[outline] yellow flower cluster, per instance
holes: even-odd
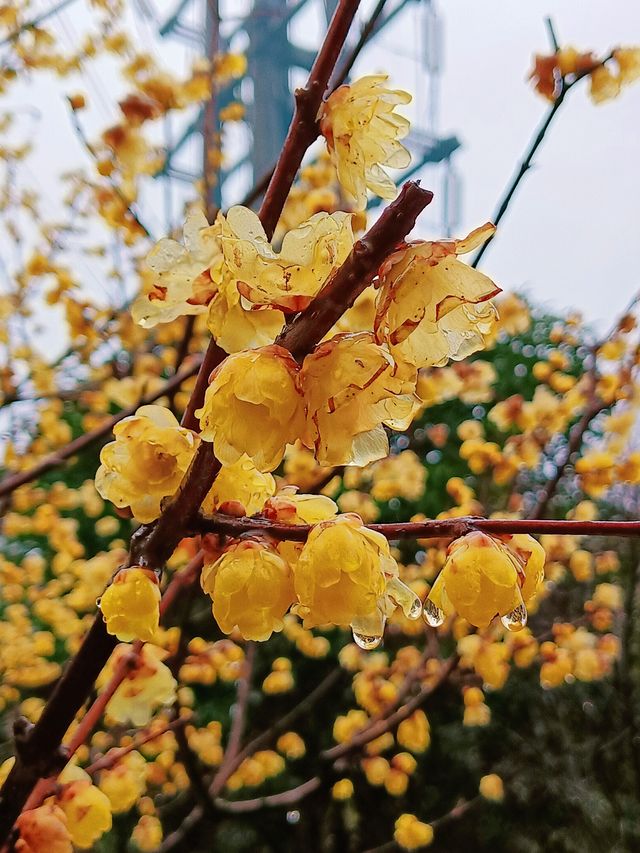
[[[326,521],[322,519],[335,513],[335,504],[328,499],[314,496],[293,496],[282,499],[274,498],[268,506],[267,514],[284,523],[310,523],[315,524],[303,546],[284,542],[277,548],[263,540],[244,539],[231,544],[216,562],[206,564],[202,574],[202,587],[213,598],[213,613],[222,630],[230,634],[236,627],[245,639],[263,640],[284,627],[284,616],[291,607],[303,618],[305,628],[330,624],[352,627],[357,641],[366,648],[380,644],[386,619],[399,604],[407,616],[417,619],[421,611],[421,600],[399,580],[397,564],[391,555],[388,542],[383,536],[366,528],[357,515],[343,515]]]
[[[395,823],[394,839],[401,849],[410,851],[419,849],[428,846],[433,842],[434,836],[432,825],[419,821],[416,815],[405,813],[399,816]]]
[[[561,90],[562,83],[584,76],[590,77],[590,94],[594,103],[599,104],[617,97],[623,88],[640,78],[640,48],[634,47],[617,48],[612,51],[610,57],[600,61],[590,52],[581,53],[569,45],[550,55],[535,55],[534,60],[534,67],[530,75],[536,90],[550,101],[555,101]]]

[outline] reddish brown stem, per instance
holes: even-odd
[[[417,182],[410,181],[405,184],[395,201],[387,207],[377,221],[362,238],[355,243],[350,254],[344,263],[329,280],[306,310],[300,313],[282,332],[276,343],[290,351],[296,359],[300,360],[311,351],[372,281],[382,263],[389,254],[411,231],[418,216],[433,199],[433,193],[420,187]]]
[[[370,529],[380,533],[390,540],[413,538],[458,538],[473,530],[478,530],[495,535],[511,535],[519,533],[588,536],[621,536],[625,537],[640,536],[640,521],[590,521],[543,519],[490,519],[470,516],[464,517],[407,522],[371,524],[365,525]],[[249,532],[267,535],[280,540],[305,541],[312,529],[311,525],[289,525],[273,522],[262,517],[238,518],[217,513],[210,518],[199,517],[196,529],[199,533],[211,532],[222,533],[235,538]]]

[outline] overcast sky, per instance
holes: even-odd
[[[483,268],[506,290],[523,289],[560,312],[576,307],[604,327],[640,286],[640,274],[635,271],[640,231],[639,202],[640,81],[611,103],[595,107],[588,98],[586,84],[571,92],[483,262]],[[444,38],[443,64],[439,87],[439,131],[457,135],[463,144],[454,159],[463,184],[458,231],[461,235],[489,219],[500,196],[548,105],[525,81],[533,52],[549,50],[544,18],[551,14],[562,42],[603,54],[616,44],[640,44],[640,3],[627,0],[449,0],[438,3]],[[37,157],[29,166],[45,195],[44,215],[52,216],[61,193],[54,174],[87,160],[73,133],[62,96],[88,81],[58,81],[39,74],[31,85],[14,87],[9,101],[15,107],[34,102],[41,114],[36,126]],[[412,115],[421,119],[427,113],[428,99],[421,59],[425,46],[419,4],[410,4],[406,12],[368,49],[356,72],[389,71],[393,83],[415,93]],[[90,131],[102,129],[117,117],[116,101],[124,88],[116,79],[94,71],[88,82],[91,110],[82,116]],[[135,21],[137,43],[176,66],[176,60],[186,67],[186,49],[154,38],[151,24]],[[69,46],[82,30],[87,17],[86,0],[79,0],[51,24]],[[436,236],[442,198],[437,185],[433,208],[417,227],[421,236]],[[313,9],[297,23],[298,35],[308,43],[318,42]],[[87,266],[84,282],[95,295],[105,291],[105,283]],[[162,234],[164,223],[159,204],[148,211],[156,233]],[[248,4],[242,0],[226,0],[222,8],[240,14]],[[155,0],[161,19],[175,6],[175,0]],[[363,18],[375,2],[362,2]],[[40,0],[40,8],[47,9],[53,0]]]

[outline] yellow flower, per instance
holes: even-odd
[[[146,853],[152,853],[159,848],[163,838],[163,832],[160,820],[155,815],[142,815],[132,832],[132,839],[138,849]]]
[[[619,77],[622,84],[629,84],[634,82],[640,78],[640,48],[619,48],[613,51],[613,56],[619,67]]]
[[[152,274],[152,287],[136,300],[131,308],[134,321],[149,329],[159,323],[169,322],[183,315],[204,313],[207,309],[207,305],[216,288],[212,278],[218,281],[222,257],[220,242],[221,224],[217,222],[210,226],[203,212],[193,208],[187,215],[184,227],[184,245],[167,238],[161,239],[146,258],[146,264]],[[213,267],[213,275],[209,270]]]
[[[408,427],[418,405],[415,395],[415,371],[401,372],[388,353],[376,344],[371,333],[359,333],[351,335],[339,335],[322,344],[304,360],[300,376],[308,411],[305,444],[315,448],[316,458],[323,465],[351,464],[361,466],[388,455],[388,440],[383,424],[398,430]]]
[[[239,502],[244,508],[244,515],[252,515],[262,509],[266,501],[275,494],[276,488],[275,480],[271,474],[258,471],[249,457],[243,455],[233,464],[223,466],[214,483],[202,506],[203,512],[213,512],[224,504],[230,502]]]
[[[458,256],[469,252],[483,243],[494,233],[495,227],[489,223],[471,232],[465,239],[443,242],[416,242],[391,254],[381,268],[375,327],[377,340],[386,342],[396,360],[409,362],[417,367],[442,366],[450,359],[461,360],[485,346],[485,338],[492,330],[497,317],[496,309],[489,300],[501,291],[488,277],[460,261]]]
[[[86,772],[73,765],[68,765],[60,776],[61,791],[56,797],[56,804],[60,806],[66,817],[69,834],[74,845],[82,849],[92,848],[95,842],[106,832],[111,829],[112,821],[110,802],[106,795],[91,783],[91,779]]]
[[[504,787],[503,782],[500,776],[496,774],[489,774],[482,777],[479,784],[479,793],[486,799],[497,802],[501,802],[504,798]]]
[[[305,627],[328,624],[347,626],[361,617],[375,616],[378,598],[383,595],[386,585],[385,571],[391,575],[397,572],[397,566],[390,554],[388,543],[381,535],[368,530],[357,516],[342,516],[316,525],[308,537],[294,570],[295,591],[299,600],[296,610],[304,619]]]
[[[332,796],[334,800],[342,801],[350,799],[354,793],[354,788],[353,783],[349,778],[344,778],[337,781],[332,788]]]
[[[64,812],[57,806],[50,802],[42,806],[22,812],[16,822],[16,828],[19,833],[19,838],[15,843],[14,848],[17,853],[72,853],[73,850]]]
[[[99,788],[109,799],[113,813],[122,813],[131,809],[143,794],[146,788],[146,769],[147,763],[140,753],[134,750],[119,760],[113,768],[101,772],[99,784]]]
[[[415,815],[404,813],[399,816],[395,823],[394,839],[399,846],[405,850],[415,850],[429,845],[433,842],[434,832],[431,825],[419,821]]]
[[[166,654],[162,649],[147,643],[142,648],[123,682],[119,685],[107,706],[107,716],[117,723],[131,723],[136,726],[147,725],[157,707],[174,702],[177,684],[169,669],[162,661]],[[115,649],[108,664],[98,678],[98,687],[102,688],[108,681],[114,670],[126,656],[131,654],[131,646],[122,643]]]
[[[281,347],[271,346],[264,348],[232,354],[214,372],[206,392],[203,407],[195,412],[200,421],[202,439],[213,442],[215,455],[225,465],[234,464],[246,453],[258,470],[265,472],[274,470],[282,460],[286,445],[293,442],[302,431],[304,408],[298,381],[298,366],[289,353]]]
[[[415,753],[420,753],[425,751],[430,745],[430,728],[428,719],[426,715],[422,710],[418,709],[410,716],[399,724],[397,732],[397,738],[398,744]]]
[[[257,305],[267,305],[291,312],[304,309],[336,268],[341,265],[348,255],[354,242],[349,214],[341,212],[330,214],[319,212],[296,228],[285,234],[279,254],[274,251],[256,214],[248,208],[237,206],[229,210],[222,224],[223,234],[222,243],[226,270],[242,296]]]
[[[191,462],[197,445],[197,437],[189,430],[180,427],[174,415],[165,407],[154,405],[139,407],[135,415],[125,418],[114,427],[115,440],[104,446],[100,455],[101,464],[95,477],[95,487],[101,496],[120,508],[129,507],[137,520],[144,523],[151,522],[160,515],[162,500],[174,494]]]
[[[213,614],[222,631],[229,633],[237,628],[246,640],[267,640],[274,631],[281,631],[284,626],[284,617],[295,598],[290,567],[269,544],[263,541],[247,540],[233,543],[217,561],[204,567],[201,579],[202,587],[213,599]]]
[[[367,188],[382,198],[391,199],[397,194],[395,184],[381,167],[406,168],[412,160],[409,152],[398,140],[404,138],[409,130],[409,121],[395,112],[396,106],[409,103],[412,97],[405,91],[386,89],[387,75],[372,75],[361,78],[350,85],[343,85],[330,95],[319,111],[320,129],[327,142],[327,147],[338,174],[338,179],[343,189],[354,198],[359,209],[366,207]]]
[[[207,325],[219,346],[229,353],[271,345],[284,326],[284,315],[282,311],[263,306],[254,306],[244,300],[234,282],[225,276],[209,305],[207,319]]]
[[[445,564],[434,584],[425,604],[425,619],[432,625],[441,624],[446,616],[455,611],[473,625],[485,628],[497,613],[501,616],[505,625],[511,630],[519,630],[527,623],[526,603],[534,595],[542,581],[542,568],[544,564],[544,552],[539,544],[525,534],[512,537],[508,546],[479,531],[474,531],[450,544]]]
[[[621,86],[620,78],[615,75],[607,66],[603,65],[596,68],[590,75],[590,95],[593,102],[599,104],[614,99],[620,94]]]
[[[107,632],[118,637],[121,641],[128,642],[137,638],[145,642],[154,640],[159,624],[159,604],[161,596],[158,581],[154,573],[139,567],[120,569],[100,600],[100,608],[106,623]]]

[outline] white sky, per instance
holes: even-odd
[[[638,144],[640,140],[640,81],[610,105],[594,106],[587,97],[587,85],[576,87],[562,109],[483,262],[483,267],[505,290],[522,289],[560,312],[576,307],[603,328],[620,311],[640,284],[634,263],[640,236]],[[533,52],[549,50],[544,18],[551,14],[562,42],[603,54],[616,44],[640,44],[640,3],[627,0],[440,0],[438,6],[444,29],[444,59],[440,84],[439,131],[458,135],[463,145],[454,158],[463,186],[459,235],[489,219],[520,157],[547,108],[546,102],[533,92],[526,78]],[[36,136],[37,155],[30,167],[45,195],[44,214],[50,217],[60,201],[56,174],[87,160],[73,134],[62,95],[86,87],[73,80],[60,82],[45,75],[12,90],[9,107],[33,102],[40,112]],[[387,70],[393,84],[414,92],[413,114],[427,112],[427,94],[419,58],[424,47],[420,12],[411,3],[398,22],[376,42],[356,68],[359,73]],[[116,102],[124,88],[104,70],[92,75],[89,88],[92,110],[82,116],[91,132],[104,128],[117,117]],[[140,46],[153,48],[181,70],[186,50],[172,43],[154,41],[151,26],[138,22],[135,27]],[[86,18],[86,0],[79,0],[53,26],[70,45]],[[433,229],[440,215],[441,196],[437,195],[429,215],[424,217],[416,232],[422,236],[438,236]],[[312,12],[296,26],[308,44],[318,39]],[[94,295],[114,290],[87,268],[84,282]],[[146,213],[156,233],[161,236],[165,226],[160,203]],[[162,19],[174,7],[174,0],[155,0]],[[245,0],[227,0],[224,7],[244,12]],[[367,0],[362,4],[363,18],[375,2]],[[39,8],[47,9],[54,0],[40,0]]]

